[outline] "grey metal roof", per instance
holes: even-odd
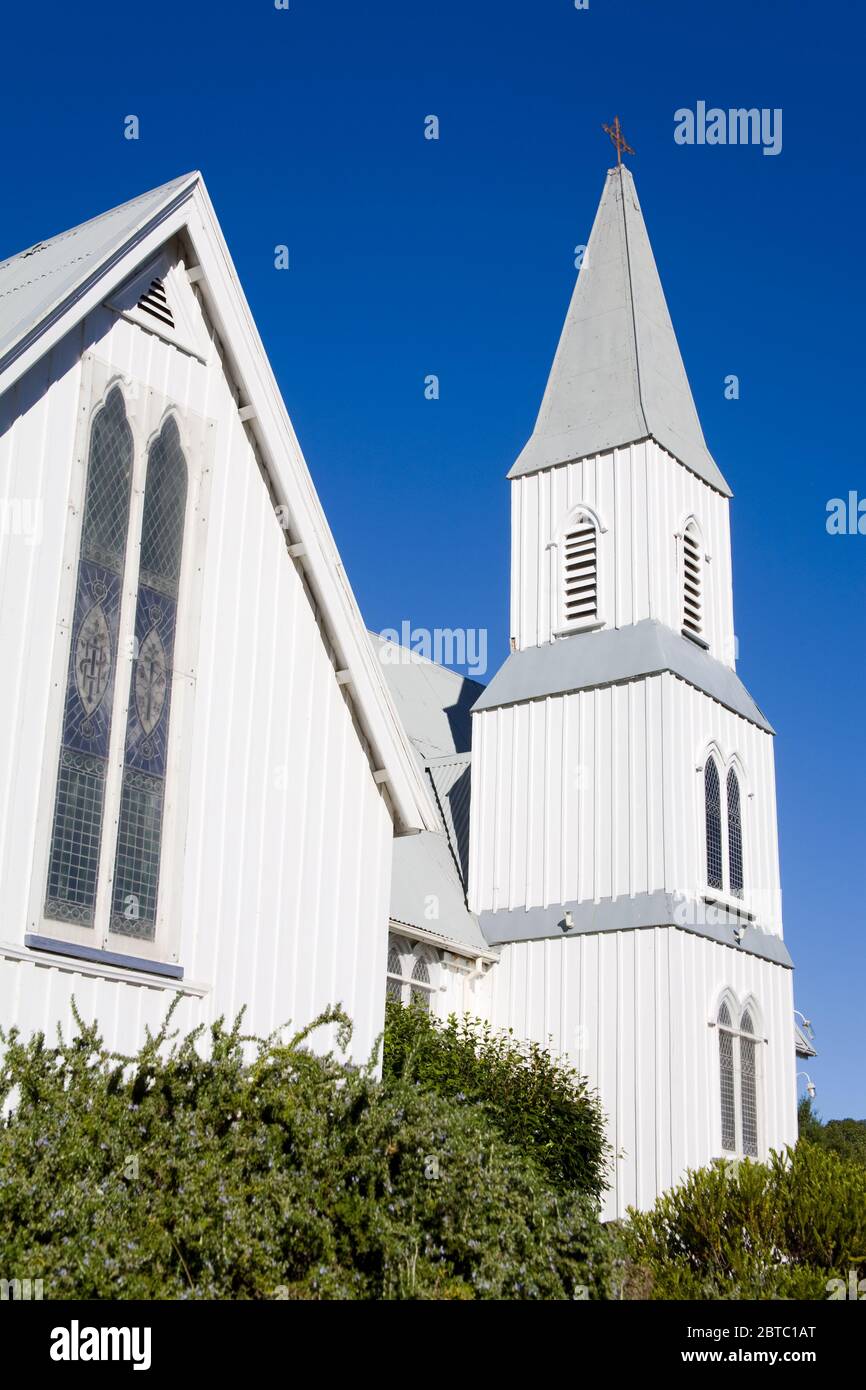
[[[379,657],[388,687],[407,733],[422,762],[449,754],[469,751],[471,743],[470,709],[484,688],[482,684],[459,674],[371,631],[370,640]]]
[[[390,913],[392,921],[437,934],[443,941],[471,951],[485,952],[489,949],[476,917],[466,906],[462,887],[446,835],[424,832],[394,839],[394,849]],[[435,916],[428,915],[435,908]]]
[[[471,754],[465,753],[434,760],[428,763],[426,770],[433,787],[436,802],[441,814],[450,845],[464,888],[468,890],[468,856],[471,792]]]
[[[609,899],[481,912],[480,923],[486,941],[492,945],[611,931],[634,930],[668,926],[696,934],[790,968],[793,962],[782,938],[745,922],[735,914],[722,907],[700,903],[686,895],[662,891]],[[570,913],[571,925],[565,929],[565,912]],[[743,933],[739,941],[735,935],[735,928]]]
[[[648,619],[623,628],[576,634],[542,646],[511,653],[473,707],[473,712],[548,696],[623,682],[665,672],[672,673],[771,734],[775,732],[734,671],[693,642],[656,620]]]
[[[191,173],[167,183],[82,224],[38,243],[0,263],[0,368],[4,367],[32,332],[62,308],[84,283],[99,273],[122,252],[143,226],[170,208],[195,185],[200,175]]]
[[[675,335],[630,170],[623,167],[610,169],[533,433],[508,475],[510,479],[650,437],[724,496],[732,493],[707,449]]]

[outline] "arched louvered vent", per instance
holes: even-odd
[[[702,637],[703,626],[702,607],[702,571],[699,534],[694,523],[689,523],[684,532],[683,539],[683,632],[687,635]]]
[[[563,618],[565,626],[579,624],[598,618],[598,580],[597,529],[594,521],[587,513],[581,513],[575,519],[571,528],[564,538],[562,547],[563,557]]]
[[[174,318],[170,307],[162,280],[155,278],[151,280],[149,288],[139,298],[137,307],[171,329],[175,328]]]

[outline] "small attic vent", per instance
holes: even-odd
[[[586,514],[577,516],[573,527],[565,537],[563,547],[563,603],[565,624],[569,625],[596,620],[598,612],[597,571],[597,531],[595,522]]]
[[[137,307],[171,329],[175,329],[175,323],[162,280],[153,278],[149,287],[140,297]]]

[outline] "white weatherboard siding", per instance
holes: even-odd
[[[780,897],[772,736],[673,675],[667,674],[481,711],[473,715],[473,791],[470,842],[470,907],[477,912],[626,897],[656,891],[695,893],[703,886],[703,757],[712,744],[727,758],[738,755],[743,785],[745,902],[765,929],[780,933]]]
[[[650,928],[507,945],[489,978],[492,1023],[560,1051],[599,1091],[612,1147],[620,1153],[602,1214],[608,1219],[624,1216],[628,1205],[650,1206],[659,1192],[679,1181],[685,1172],[722,1156],[717,1028],[711,1026],[723,990],[732,987],[741,1003],[752,996],[759,1006],[758,1034],[767,1040],[758,1049],[759,1156],[796,1141],[795,1058],[791,1041],[792,971],[675,928]]]
[[[593,509],[604,529],[598,542],[600,620],[605,628],[619,628],[651,617],[679,632],[682,625],[681,540],[677,538],[690,515],[698,519],[708,560],[704,572],[704,635],[712,656],[734,667],[734,641],[728,500],[705,484],[651,440],[645,441],[512,480],[512,528],[511,629],[518,650],[547,643],[558,629],[559,557],[555,546],[570,511],[581,503]]]
[[[246,1028],[262,1033],[287,1020],[304,1025],[324,1006],[340,1000],[356,1022],[354,1054],[365,1059],[381,1027],[393,824],[307,593],[299,565],[289,557],[251,439],[215,347],[206,364],[104,308],[97,308],[0,399],[0,496],[37,502],[42,532],[36,544],[6,527],[0,552],[0,644],[8,677],[0,685],[0,1018],[25,1030],[68,1024],[72,992],[86,1018],[98,1017],[111,1046],[133,1048],[164,1012],[176,986],[154,988],[133,973],[116,980],[22,956],[25,931],[34,931],[30,886],[49,834],[68,643],[64,549],[67,526],[77,527],[74,453],[78,413],[90,411],[88,374],[121,374],[128,396],[151,392],[175,404],[180,414],[209,424],[209,472],[204,542],[198,547],[200,624],[196,667],[175,674],[185,687],[171,724],[171,746],[183,736],[189,771],[188,812],[172,846],[178,866],[175,896],[162,884],[159,904],[179,922],[178,959],[186,984],[202,987],[183,1005],[182,1026],[247,1007]],[[208,328],[180,263],[165,279],[169,299],[182,297],[208,342]],[[49,792],[39,786],[44,758]]]

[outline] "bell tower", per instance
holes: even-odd
[[[493,975],[492,1021],[558,1047],[599,1089],[619,1157],[606,1214],[622,1215],[627,1204],[645,1205],[689,1168],[726,1154],[766,1152],[796,1138],[791,962],[782,939],[772,727],[736,675],[729,519],[731,491],[705,443],[630,171],[621,162],[609,171],[534,429],[508,476],[512,493],[511,653],[473,709],[469,903],[502,961]],[[731,1076],[729,1083],[724,1040],[736,1034]]]

